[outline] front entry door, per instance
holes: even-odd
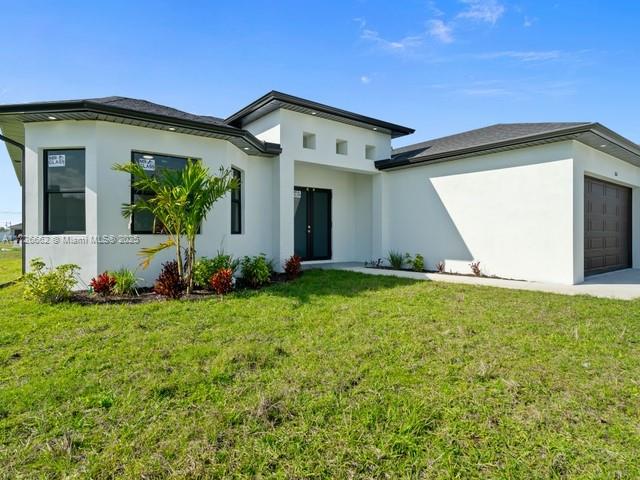
[[[326,260],[331,258],[331,190],[303,187],[294,187],[294,248],[295,254],[299,256],[304,260]]]

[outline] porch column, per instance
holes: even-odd
[[[384,187],[385,179],[383,173],[378,173],[373,176],[372,181],[372,251],[373,260],[386,257],[388,247],[388,228],[386,215],[385,194]]]
[[[281,154],[276,162],[274,175],[276,184],[274,189],[276,197],[276,207],[273,211],[277,212],[276,219],[277,225],[274,226],[274,255],[275,267],[281,271],[284,263],[294,252],[294,203],[293,199],[294,183],[294,161]]]

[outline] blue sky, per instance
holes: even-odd
[[[0,33],[0,104],[119,95],[146,99],[195,113],[226,116],[272,88],[415,128],[416,134],[396,141],[396,146],[496,123],[532,121],[598,121],[639,143],[640,131],[638,80],[640,76],[639,34],[640,1],[593,1],[485,0],[415,1],[231,2],[119,1],[17,2],[0,0],[3,18]],[[20,191],[4,147],[0,151],[0,224],[17,219],[20,203]]]

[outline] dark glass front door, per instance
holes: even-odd
[[[295,254],[300,256],[304,260],[322,260],[331,258],[331,190],[303,187],[294,187],[294,248]]]

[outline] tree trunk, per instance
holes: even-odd
[[[188,239],[187,264],[186,280],[187,286],[187,294],[191,293],[193,290],[193,272],[195,260],[195,237],[190,236]]]

